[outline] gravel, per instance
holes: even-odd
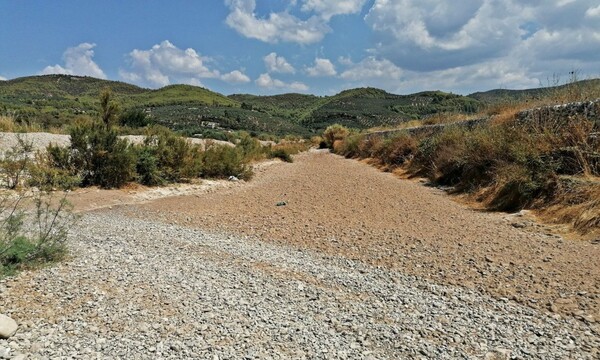
[[[460,287],[436,285],[432,281],[336,256],[258,241],[254,238],[204,231],[158,221],[135,219],[117,208],[85,214],[70,235],[71,259],[60,264],[0,282],[0,311],[18,321],[20,328],[16,335],[0,342],[0,358],[23,358],[42,359],[71,358],[176,359],[180,358],[225,359],[287,359],[292,358],[353,359],[472,359],[531,358],[554,359],[599,359],[600,327],[573,319],[554,318],[506,299],[497,299]]]

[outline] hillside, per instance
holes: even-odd
[[[189,134],[201,134],[208,137],[223,138],[226,131],[245,130],[255,135],[266,133],[280,136],[290,134],[304,136],[318,133],[331,124],[338,123],[348,127],[362,129],[384,126],[393,126],[410,120],[421,119],[437,113],[476,113],[488,104],[511,101],[523,101],[559,93],[563,90],[594,93],[600,88],[600,80],[589,80],[558,87],[523,90],[493,90],[464,96],[440,91],[429,91],[406,95],[398,95],[374,88],[359,88],[346,90],[332,96],[318,96],[292,93],[272,96],[260,96],[245,94],[224,95],[199,87],[187,85],[172,85],[153,90],[121,82],[69,75],[47,75],[26,77],[0,82],[0,113],[12,113],[20,122],[40,124],[43,128],[58,127],[68,124],[80,115],[97,116],[98,95],[103,88],[110,87],[123,110],[138,109],[148,114],[152,122]]]
[[[348,127],[365,128],[394,125],[440,112],[461,112],[472,113],[477,111],[481,108],[479,101],[459,95],[439,91],[423,92],[410,95],[399,95],[391,94],[379,89],[371,88],[359,88],[344,91],[334,96],[328,98],[308,116],[302,120],[303,125],[316,129],[322,129],[333,123],[339,123]]]
[[[154,90],[146,89],[125,83],[78,76],[60,75],[48,75],[21,78],[0,82],[0,111],[9,111],[16,114],[20,122],[38,122],[45,127],[60,126],[83,114],[97,116],[98,94],[106,87],[110,88],[122,109],[140,109],[145,111],[154,122],[187,133],[206,133],[211,136],[229,130],[246,130],[257,133],[271,133],[282,135],[290,133],[297,134],[305,134],[306,130],[284,119],[242,108],[240,103],[222,95],[200,87],[185,85],[173,85]]]

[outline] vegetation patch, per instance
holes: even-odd
[[[6,193],[0,196],[0,278],[13,274],[19,270],[33,267],[61,259],[66,253],[67,232],[77,218],[72,214],[71,207],[64,197],[60,199],[55,199],[47,193],[39,192],[33,195],[27,195],[23,193],[13,194]]]
[[[526,208],[540,209],[546,217],[558,222],[567,222],[581,232],[597,231],[600,227],[600,204],[599,200],[600,155],[599,122],[585,114],[558,118],[545,116],[551,112],[540,111],[536,121],[520,121],[514,112],[511,116],[503,115],[501,120],[474,127],[449,126],[433,135],[407,132],[397,132],[390,137],[356,132],[339,125],[330,126],[323,133],[324,143],[336,153],[353,158],[368,158],[383,169],[390,171],[400,167],[413,175],[425,176],[437,185],[451,186],[453,193],[465,193],[482,202],[490,209],[504,211],[514,211]]]

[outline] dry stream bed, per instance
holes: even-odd
[[[333,359],[442,358],[503,358],[594,359],[600,357],[600,245],[560,238],[526,217],[477,211],[461,205],[440,190],[397,178],[361,163],[322,152],[311,152],[297,156],[293,164],[273,162],[262,166],[251,183],[211,183],[158,190],[78,191],[71,198],[83,217],[70,236],[72,259],[55,266],[23,274],[0,283],[0,311],[16,319],[22,327],[14,337],[0,341],[0,358],[221,358],[329,358]]]

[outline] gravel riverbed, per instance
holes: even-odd
[[[218,233],[129,216],[123,207],[85,213],[70,235],[71,260],[0,282],[0,312],[16,319],[21,328],[13,338],[0,341],[0,359],[98,359],[111,358],[134,359],[417,359],[598,359],[600,355],[600,326],[570,318],[556,318],[505,299],[498,299],[461,287],[437,285],[430,281],[400,272],[310,250],[259,241],[255,238]]]

